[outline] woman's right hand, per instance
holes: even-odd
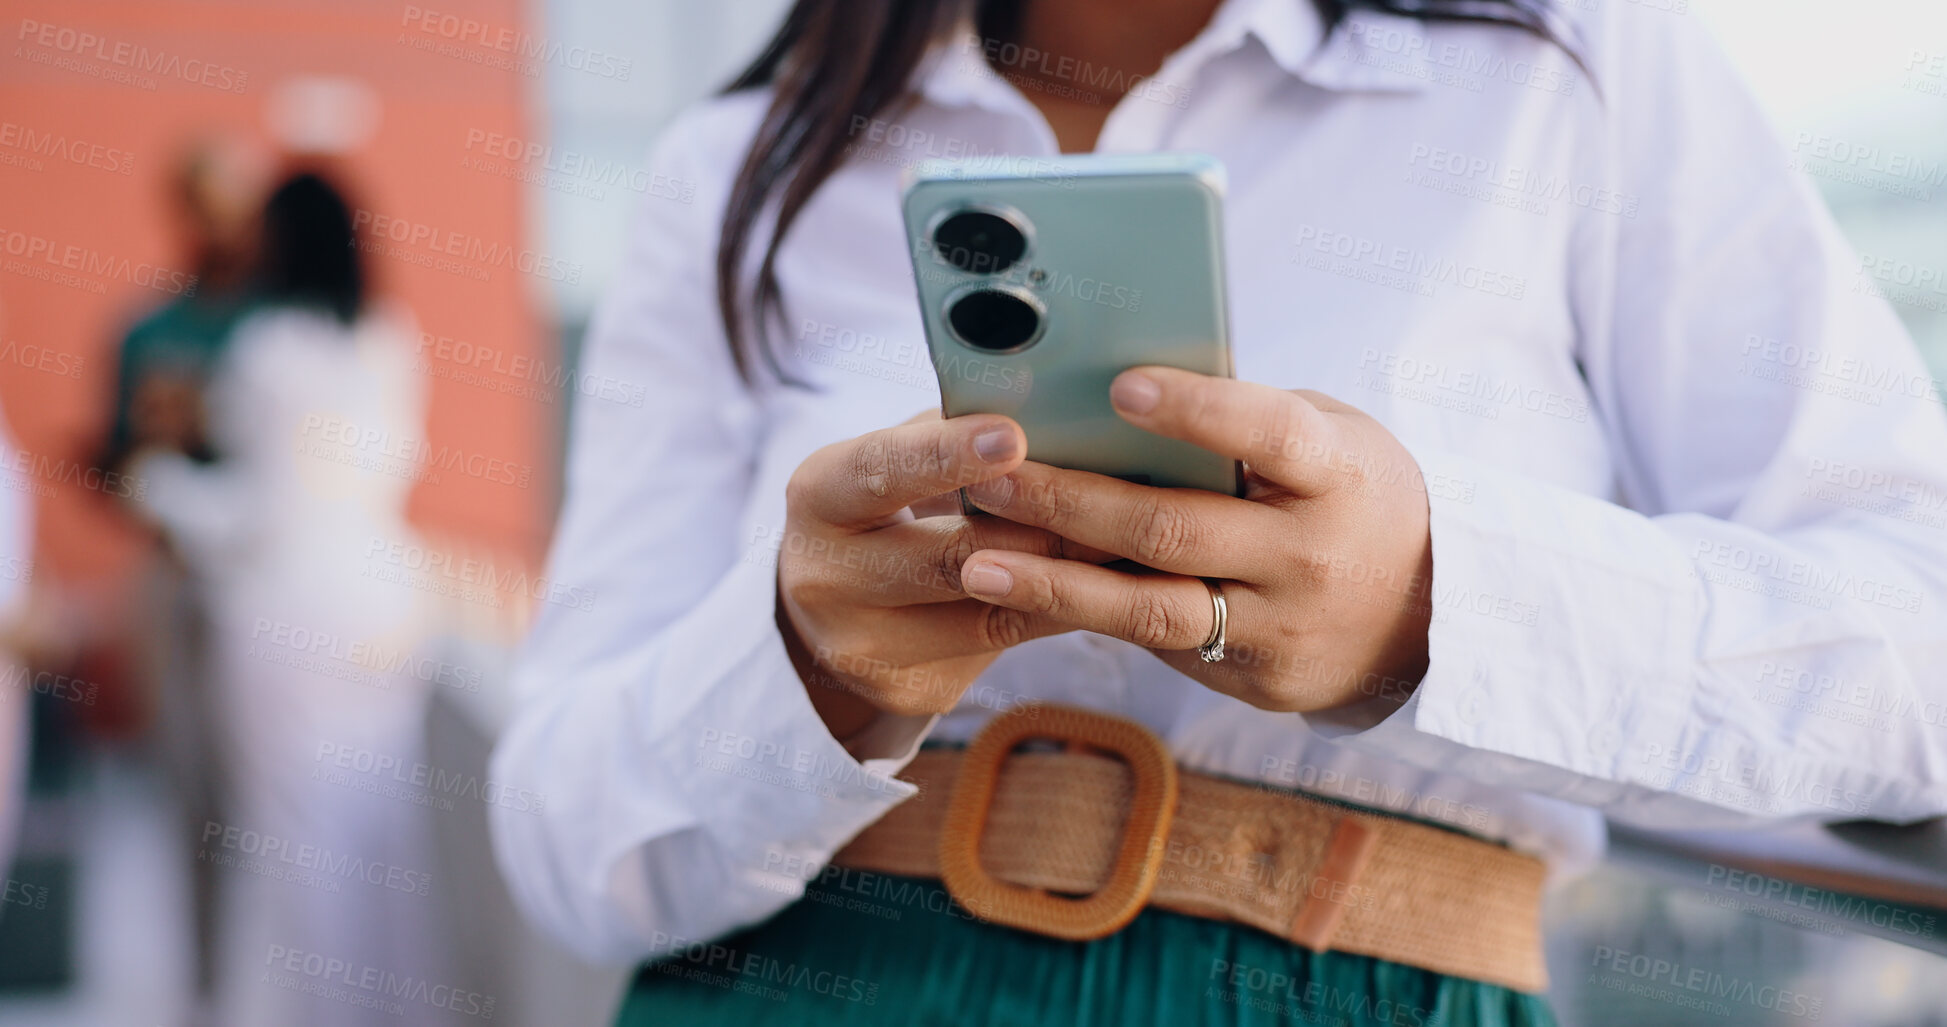
[[[971,599],[961,586],[961,565],[982,549],[1005,549],[1100,563],[1114,558],[1042,530],[992,516],[963,516],[952,494],[959,488],[1012,472],[1025,460],[1026,440],[1018,424],[1003,415],[976,414],[947,419],[932,414],[817,450],[800,465],[788,483],[786,524],[778,561],[778,624],[815,707],[841,743],[884,713],[915,715],[945,712],[1002,650],[1030,639],[1073,629],[1052,620]]]
[[[129,410],[130,431],[137,446],[157,446],[185,453],[194,453],[205,445],[203,398],[201,388],[192,380],[177,374],[153,373],[139,382],[132,395]]]

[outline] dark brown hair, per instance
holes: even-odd
[[[340,191],[318,173],[301,172],[284,181],[267,200],[263,215],[263,254],[256,298],[266,302],[308,306],[326,313],[348,326],[355,322],[365,303],[367,288],[351,207]]]
[[[843,163],[854,119],[877,117],[911,103],[910,79],[931,47],[944,39],[969,12],[982,39],[1012,40],[1024,0],[798,0],[758,57],[724,89],[727,94],[770,85],[775,92],[730,193],[716,257],[717,303],[735,363],[746,382],[754,379],[759,362],[776,379],[794,385],[769,341],[769,325],[784,315],[775,264],[780,242],[817,189]],[[1573,33],[1550,0],[1314,0],[1329,27],[1336,25],[1350,8],[1367,8],[1420,19],[1499,23],[1531,31],[1566,48]],[[775,206],[761,262],[747,292],[741,270],[766,209]]]

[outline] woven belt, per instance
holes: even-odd
[[[1084,710],[1040,704],[1018,707],[992,721],[965,751],[924,749],[899,776],[921,789],[854,839],[832,861],[842,867],[942,880],[957,902],[980,919],[1079,941],[1104,936],[1125,926],[1146,905],[1206,918],[1245,923],[1314,951],[1336,949],[1533,993],[1546,988],[1539,919],[1544,866],[1539,860],[1469,836],[1177,768],[1161,740],[1136,723]],[[1066,742],[1063,752],[1012,752],[1030,738]]]

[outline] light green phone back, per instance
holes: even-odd
[[[1240,475],[1234,462],[1190,444],[1138,430],[1114,414],[1108,396],[1109,383],[1124,369],[1142,364],[1168,365],[1219,377],[1232,375],[1222,259],[1222,166],[1213,157],[1161,154],[1043,158],[988,158],[965,162],[925,162],[915,170],[904,192],[903,205],[927,339],[948,417],[983,411],[1010,415],[1025,428],[1030,459],[1165,487],[1191,487],[1237,495]],[[953,216],[969,211],[995,215],[1021,230],[1026,251],[1003,268],[936,244],[936,234]],[[983,322],[955,306],[976,293],[1005,292],[1003,301],[982,294],[974,300],[1005,309]],[[1026,344],[996,352],[989,331],[1008,342],[1022,335],[1030,308],[1040,321]],[[963,254],[962,267],[947,257],[949,251]]]

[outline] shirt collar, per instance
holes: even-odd
[[[1314,0],[1225,0],[1202,33],[1166,61],[1157,77],[1183,84],[1206,62],[1255,38],[1281,70],[1316,87],[1343,92],[1411,92],[1422,88],[1426,79],[1399,69],[1419,63],[1428,49],[1424,23],[1417,19],[1364,9],[1351,10],[1327,36],[1323,19]],[[978,106],[1007,111],[1017,110],[1027,101],[988,64],[985,42],[968,19],[960,24],[948,42],[936,47],[916,73],[915,85],[922,96],[945,106]],[[1379,58],[1407,55],[1398,68]]]

